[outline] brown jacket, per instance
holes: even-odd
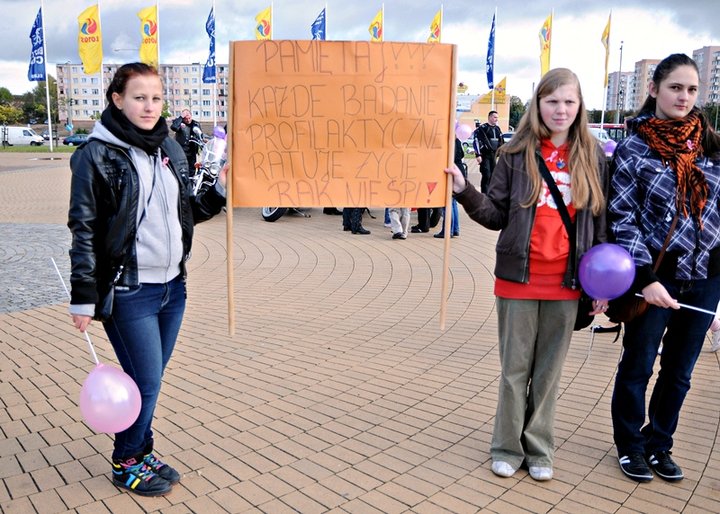
[[[529,279],[529,250],[531,233],[535,218],[536,206],[522,207],[528,198],[530,190],[529,177],[525,169],[524,153],[512,154],[502,153],[492,176],[487,194],[483,194],[470,184],[461,192],[453,196],[462,205],[471,219],[491,230],[501,230],[496,246],[496,256],[495,273],[496,277],[516,282],[527,283]],[[575,289],[577,285],[577,265],[580,257],[592,246],[607,241],[607,234],[605,210],[599,215],[594,217],[588,209],[577,210],[575,223],[577,247],[575,263],[569,261],[562,286]],[[609,183],[608,165],[604,154],[598,145],[598,168],[604,196],[607,198]]]

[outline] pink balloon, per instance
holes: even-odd
[[[456,127],[456,134],[457,138],[463,141],[470,137],[473,132],[473,128],[470,126],[462,123],[458,123]]]
[[[139,415],[141,407],[141,399],[139,389],[131,377],[119,369],[108,365],[98,364],[89,374],[83,383],[80,394],[80,410],[87,424],[96,432],[113,433],[122,432],[133,424]]]

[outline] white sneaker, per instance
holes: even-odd
[[[553,470],[551,467],[529,466],[529,473],[532,478],[537,481],[547,481],[553,479]]]
[[[719,330],[712,333],[711,351],[713,352],[717,352],[720,348],[720,330]]]
[[[506,462],[502,461],[493,461],[491,469],[494,474],[498,476],[507,478],[513,476],[516,471],[511,465]]]

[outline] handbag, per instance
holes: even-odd
[[[577,249],[575,228],[561,194],[546,165],[540,153],[536,152],[537,161],[539,170],[550,191],[569,237],[570,243],[570,259],[575,263]],[[590,325],[594,319],[594,315],[588,313],[593,310],[592,304],[593,300],[583,292],[578,302],[578,306],[574,329],[576,331],[580,330]]]
[[[628,292],[617,298],[609,301],[608,308],[605,314],[611,322],[618,323],[626,323],[640,316],[646,312],[649,306],[648,302],[643,298],[635,295],[635,291],[631,288]],[[662,247],[653,267],[653,273],[657,272],[664,256],[678,221],[678,214],[676,213]]]

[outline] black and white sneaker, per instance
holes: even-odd
[[[681,469],[673,460],[670,455],[671,451],[656,451],[649,455],[648,462],[657,475],[664,480],[672,482],[683,480],[684,475]]]
[[[653,479],[653,475],[644,457],[641,453],[633,453],[619,457],[619,464],[622,471],[625,475],[634,480],[640,482],[648,482]]]

